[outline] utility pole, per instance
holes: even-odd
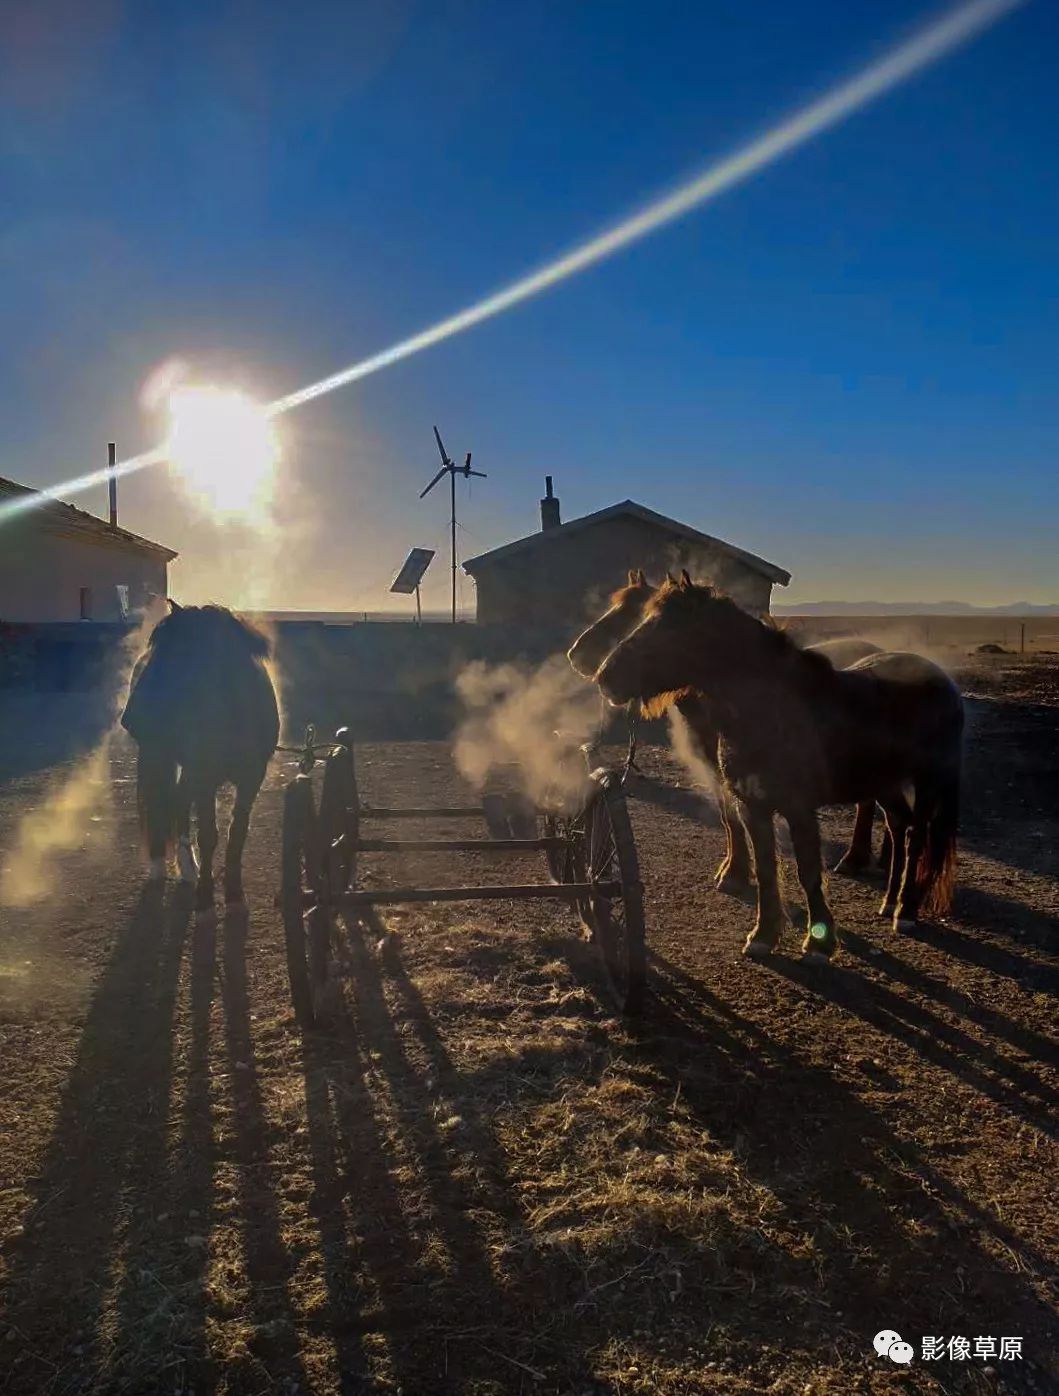
[[[118,519],[117,500],[117,481],[115,472],[116,458],[116,442],[108,442],[108,478],[109,500],[109,522],[111,528],[116,528]]]
[[[457,614],[457,550],[456,487],[455,482],[457,474],[461,474],[466,479],[471,477],[488,478],[485,473],[471,469],[472,452],[467,452],[464,465],[458,467],[448,455],[444,446],[437,425],[433,429],[443,464],[430,482],[420,494],[422,500],[447,473],[450,480],[450,535],[451,557],[451,623],[456,624]]]

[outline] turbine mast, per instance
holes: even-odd
[[[420,498],[424,498],[445,475],[449,475],[450,485],[450,535],[451,557],[451,620],[455,625],[457,617],[457,554],[456,477],[458,473],[466,479],[472,477],[487,478],[486,473],[471,469],[472,452],[467,452],[464,464],[460,467],[450,458],[445,448],[437,426],[435,424],[433,431],[442,461],[442,466],[425,488],[421,491]]]

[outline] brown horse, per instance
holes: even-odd
[[[585,677],[593,678],[609,653],[638,626],[657,588],[648,582],[642,568],[629,571],[628,584],[612,594],[610,608],[577,638],[567,656],[574,669]],[[737,809],[722,783],[718,781],[718,804],[726,839],[725,854],[715,874],[716,887],[724,893],[741,894],[752,881],[750,856],[746,836]],[[709,731],[708,705],[691,692],[677,699],[674,705],[685,722],[697,753],[714,773],[717,769],[717,734]],[[851,843],[834,870],[846,874],[854,874],[870,865],[875,800],[859,802]],[[858,638],[839,638],[808,647],[813,652],[823,655],[836,668],[845,668],[879,651],[879,647]],[[890,867],[889,839],[886,835],[880,859],[882,866]],[[668,576],[668,583],[675,586],[675,579]]]
[[[744,951],[757,957],[772,952],[785,923],[778,883],[773,822],[777,812],[788,822],[808,909],[807,954],[829,956],[837,946],[834,918],[824,896],[817,811],[821,805],[879,799],[894,843],[891,869],[881,915],[892,916],[898,930],[915,922],[921,908],[929,915],[943,915],[949,908],[954,883],[963,715],[961,694],[942,669],[917,655],[879,653],[839,672],[823,656],[799,649],[788,635],[761,623],[708,587],[695,585],[685,571],[679,583],[665,583],[648,604],[641,624],[613,649],[595,676],[603,693],[614,705],[639,700],[646,714],[657,716],[692,690],[706,705],[710,735],[718,733],[718,765],[723,784],[737,804],[753,849],[758,887],[758,915]]]
[[[152,880],[165,879],[167,851],[176,835],[181,880],[197,881],[196,908],[200,914],[213,910],[213,860],[217,845],[216,798],[220,785],[231,782],[236,793],[225,858],[225,898],[230,907],[243,905],[241,862],[252,806],[277,743],[279,723],[275,692],[265,664],[271,650],[267,638],[247,622],[220,606],[181,607],[170,601],[171,613],[158,622],[133,670],[127,702],[120,721],[138,743],[138,787],[141,827],[147,842]],[[200,863],[197,870],[190,843],[191,806],[195,805]]]

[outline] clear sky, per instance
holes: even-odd
[[[525,306],[282,419],[281,541],[259,600],[277,607],[375,609],[409,545],[445,547],[446,497],[416,498],[437,464],[430,426],[489,475],[462,502],[464,557],[535,529],[544,474],[553,474],[566,518],[629,497],[766,556],[795,574],[782,598],[1059,602],[1059,199],[1058,6],[1034,0],[966,47],[708,207]],[[271,398],[405,337],[571,246],[761,131],[940,12],[906,0],[505,3],[123,3],[119,0],[7,0],[0,8],[0,273],[2,473],[27,484],[51,484],[102,464],[110,437],[124,456],[152,445],[160,432],[138,403],[151,368],[173,355]],[[182,551],[171,580],[178,596],[235,600],[256,548],[195,516],[161,468],[121,482],[121,521]],[[446,581],[440,558],[426,604],[442,603]],[[98,491],[74,502],[105,511]]]

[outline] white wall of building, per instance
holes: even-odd
[[[164,555],[143,549],[119,537],[61,534],[17,521],[0,528],[0,622],[44,622],[75,621],[81,618],[81,589],[87,589],[90,621],[119,621],[122,617],[117,586],[128,586],[130,607],[141,608],[151,594],[165,596],[167,589],[167,563]]]

